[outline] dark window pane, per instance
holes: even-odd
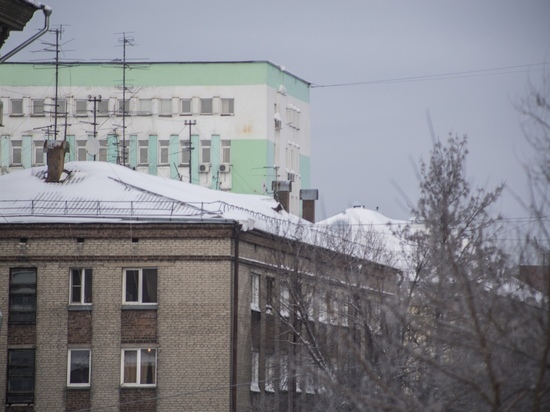
[[[72,272],[72,289],[71,294],[72,292],[71,302],[74,303],[78,303],[82,300],[81,299],[82,275],[80,270],[78,269],[73,269]]]
[[[85,303],[92,303],[92,269],[85,269],[85,295],[84,297]]]
[[[19,403],[32,403],[34,400],[34,370],[35,354],[34,350],[8,350],[7,386],[6,401],[8,404]]]
[[[138,291],[139,271],[135,270],[127,270],[126,273],[126,302],[138,302]]]
[[[20,284],[36,284],[36,271],[33,267],[33,269],[12,269],[12,277],[11,282],[13,285]]]
[[[89,358],[90,352],[87,350],[71,350],[71,364],[70,379],[70,383],[77,384],[85,384],[89,383]]]
[[[152,303],[157,302],[157,269],[143,269],[143,284],[142,288],[143,292],[143,297],[142,302],[147,303]]]

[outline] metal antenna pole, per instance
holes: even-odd
[[[191,126],[196,125],[196,120],[185,120],[184,124],[188,126],[189,126],[189,138],[188,142],[189,150],[189,183],[192,183],[192,148],[193,150],[192,143],[191,139],[192,137],[192,131]]]
[[[126,118],[126,46],[127,40],[126,35],[127,34],[123,33],[123,107],[122,130],[122,163],[125,167],[126,159],[126,146],[125,142]]]
[[[54,140],[56,140],[58,131],[57,129],[58,113],[58,94],[59,72],[59,38],[60,30],[56,28],[54,31],[56,35],[55,52],[55,87],[54,110]]]

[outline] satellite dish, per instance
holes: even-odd
[[[87,141],[86,148],[87,151],[90,155],[95,156],[99,153],[100,145],[99,140],[95,137],[90,136]]]

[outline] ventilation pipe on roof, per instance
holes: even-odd
[[[292,181],[272,181],[272,188],[274,196],[274,199],[280,203],[284,210],[289,211],[290,203],[290,193],[292,190]]]
[[[48,6],[44,4],[32,1],[26,1],[37,9],[41,9],[43,11],[45,18],[44,28],[36,34],[17,47],[0,58],[0,63],[5,62],[9,58],[36,40],[47,32],[48,32],[50,24],[50,16],[53,10]]]

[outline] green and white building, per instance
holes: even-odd
[[[244,62],[175,62],[131,63],[124,70],[122,64],[77,62],[62,65],[59,70],[57,91],[55,65],[48,63],[5,63],[0,65],[0,98],[3,105],[0,132],[0,173],[45,164],[44,140],[65,140],[70,142],[66,160],[104,161],[123,164],[142,172],[174,179],[179,179],[215,189],[239,193],[268,194],[278,187],[290,187],[289,211],[298,215],[300,210],[299,189],[310,189],[310,118],[309,99],[310,83],[267,61]],[[58,105],[55,111],[56,91]]]

